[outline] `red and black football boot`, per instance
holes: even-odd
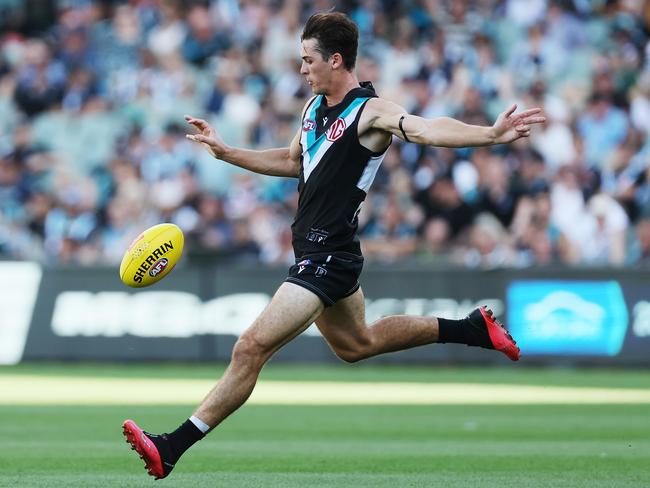
[[[172,470],[175,464],[168,461],[172,458],[169,445],[164,435],[157,435],[148,433],[144,431],[132,420],[126,420],[123,424],[123,433],[126,438],[126,442],[131,445],[131,448],[136,451],[145,464],[145,468],[150,475],[157,479],[165,478]]]
[[[470,313],[466,318],[474,330],[475,334],[471,334],[477,339],[475,345],[485,348],[498,350],[504,354],[513,361],[519,360],[520,356],[520,350],[515,341],[502,324],[497,321],[493,316],[492,311],[484,306],[481,306]]]

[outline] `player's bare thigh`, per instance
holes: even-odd
[[[321,315],[316,319],[316,324],[323,336],[337,354],[347,351],[355,351],[369,345],[371,338],[365,320],[365,300],[361,287],[355,293],[339,301],[331,307],[325,308]]]
[[[321,301],[313,292],[292,283],[284,282],[278,289],[272,299],[260,315],[241,337],[252,340],[265,351],[272,353],[301,333],[322,313],[324,307]]]

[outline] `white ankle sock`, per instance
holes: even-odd
[[[208,425],[198,418],[192,415],[189,419],[202,433],[206,434],[210,429],[209,425]]]

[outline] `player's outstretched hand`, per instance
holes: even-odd
[[[510,108],[499,115],[492,128],[495,144],[510,143],[522,137],[528,137],[530,134],[531,126],[537,124],[544,123],[547,119],[543,116],[541,108],[535,108],[529,109],[517,114],[513,114],[518,106],[514,103]]]
[[[186,137],[190,140],[201,143],[215,158],[221,158],[228,148],[212,126],[202,119],[195,118],[189,115],[185,115],[184,117],[187,122],[198,130],[198,134],[186,134]]]

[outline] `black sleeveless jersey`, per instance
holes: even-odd
[[[376,154],[360,144],[358,134],[358,122],[367,99],[377,96],[370,82],[348,92],[339,104],[328,108],[324,95],[314,97],[303,114],[301,139],[302,153],[298,188],[299,194],[298,208],[292,228],[294,253],[298,259],[306,254],[336,251],[344,251],[361,255],[359,241],[356,233],[358,226],[357,215],[386,152]]]

